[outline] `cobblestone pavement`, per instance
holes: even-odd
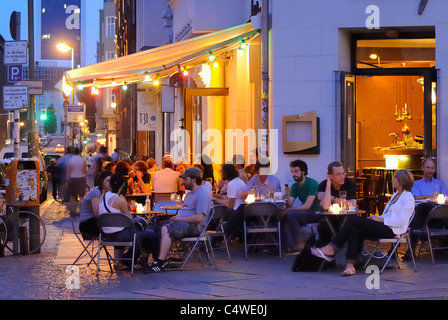
[[[231,245],[232,262],[227,261],[224,251],[217,251],[218,269],[207,264],[203,266],[195,260],[187,265],[185,270],[168,271],[158,274],[145,274],[137,270],[132,278],[128,271],[121,271],[111,274],[107,266],[103,265],[97,278],[95,266],[86,267],[85,260],[77,266],[79,270],[79,288],[66,271],[81,250],[81,246],[71,232],[70,220],[64,206],[49,199],[41,208],[41,214],[46,222],[47,237],[41,253],[25,256],[7,256],[0,259],[0,299],[78,300],[129,299],[164,300],[276,300],[309,299],[367,300],[378,299],[447,299],[448,293],[447,258],[439,258],[433,266],[429,258],[424,256],[417,261],[418,273],[413,272],[412,264],[406,262],[402,268],[386,270],[379,278],[379,288],[368,288],[373,279],[363,271],[352,277],[340,277],[341,266],[323,272],[293,273],[291,269],[294,257],[288,256],[281,259],[277,256],[264,253],[251,254],[246,262],[240,245],[236,244]],[[343,257],[338,257],[338,264],[343,263]]]

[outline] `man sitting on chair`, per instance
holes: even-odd
[[[190,190],[186,196],[181,211],[175,216],[171,218],[170,222],[163,226],[161,230],[160,249],[158,258],[146,271],[151,273],[163,271],[166,267],[167,263],[166,258],[171,248],[172,240],[180,240],[185,237],[191,237],[198,236],[207,220],[206,216],[209,215],[211,199],[210,195],[205,188],[201,186],[202,182],[200,169],[194,167],[190,167],[179,177],[183,179],[183,184],[186,190]]]

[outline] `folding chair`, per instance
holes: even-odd
[[[228,246],[228,240],[225,233],[223,223],[228,211],[227,206],[222,205],[214,206],[214,214],[210,222],[209,227],[207,231],[209,235],[210,239],[219,238],[219,237],[223,238],[224,245],[228,256],[229,262],[231,262],[231,258],[230,253]],[[212,248],[213,250],[213,245]]]
[[[280,259],[282,257],[281,244],[281,232],[279,214],[279,209],[274,203],[264,202],[256,202],[247,205],[244,210],[244,220],[243,224],[244,242],[244,247],[245,259],[247,260],[248,248],[252,246],[270,246],[274,245],[278,246],[279,255]],[[270,236],[271,241],[269,241],[268,237],[264,237],[265,242],[259,242],[260,239],[255,236],[262,235]],[[252,235],[250,244],[248,241],[249,239],[249,235]],[[278,237],[276,238],[271,236],[274,234]]]
[[[414,267],[414,271],[417,272],[416,264],[414,255],[413,250],[411,244],[409,232],[409,226],[414,216],[414,212],[409,219],[408,228],[406,232],[393,238],[387,238],[373,239],[377,242],[373,245],[374,249],[370,255],[364,266],[364,270],[369,264],[369,263],[376,252],[381,252],[380,245],[384,243],[388,243],[392,245],[392,248],[387,255],[387,259],[380,271],[381,274],[388,264],[393,255],[395,255],[396,263],[398,268],[400,268],[399,263],[399,259],[397,249],[400,244],[405,243],[408,245],[408,249],[411,255]]]
[[[76,259],[71,265],[75,265],[76,263],[87,255],[90,257],[90,261],[87,264],[88,267],[92,262],[96,264],[95,260],[96,254],[94,254],[95,247],[95,243],[98,239],[98,236],[92,235],[91,234],[92,238],[85,239],[83,234],[79,231],[79,220],[82,202],[65,202],[63,203],[68,210],[71,218],[72,229],[73,233],[76,237],[83,247],[83,249]],[[87,244],[84,243],[87,242]],[[91,250],[91,252],[88,251]]]
[[[419,241],[421,238],[421,236],[425,236],[429,245],[431,256],[432,262],[434,265],[434,250],[444,250],[448,249],[448,246],[442,246],[435,248],[433,245],[433,237],[443,237],[448,236],[448,205],[439,205],[430,210],[422,229],[415,229],[411,232],[419,235]],[[420,255],[422,244],[420,244],[419,255]]]
[[[99,273],[99,268],[100,260],[107,260],[112,274],[113,270],[110,260],[131,260],[131,275],[133,275],[134,269],[135,254],[137,242],[136,234],[134,226],[131,218],[124,214],[120,213],[108,213],[104,214],[101,214],[98,219],[98,223],[100,230],[98,249],[97,266],[97,277]],[[123,241],[117,241],[107,240],[107,233],[106,235],[102,229],[106,227],[120,227],[129,228],[133,230],[133,236],[129,240]],[[122,258],[111,257],[107,250],[106,246],[113,246],[132,247],[132,257],[120,257]],[[105,248],[107,258],[100,258],[101,248]]]
[[[215,211],[213,207],[210,211],[209,215],[204,218],[208,219],[205,225],[200,233],[197,237],[185,237],[180,241],[181,245],[186,245],[184,244],[190,243],[190,249],[186,251],[187,255],[182,264],[181,269],[184,267],[195,250],[197,251],[202,265],[203,265],[201,254],[199,247],[199,244],[202,243],[206,252],[210,266],[213,262],[215,269],[217,268],[214,254],[213,249],[211,243],[210,236],[208,232],[211,222],[214,221],[214,215]],[[210,254],[211,256],[212,259],[210,259]]]

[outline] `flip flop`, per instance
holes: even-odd
[[[356,270],[348,267],[346,267],[344,271],[342,271],[341,275],[344,276],[349,276],[354,275],[356,274]]]
[[[334,256],[328,256],[323,253],[320,248],[314,247],[312,247],[311,250],[312,255],[317,256],[315,257],[321,258],[329,262],[330,262],[334,260]]]

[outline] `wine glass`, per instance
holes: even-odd
[[[172,193],[170,196],[170,200],[172,201],[175,201],[176,197],[176,193]]]

